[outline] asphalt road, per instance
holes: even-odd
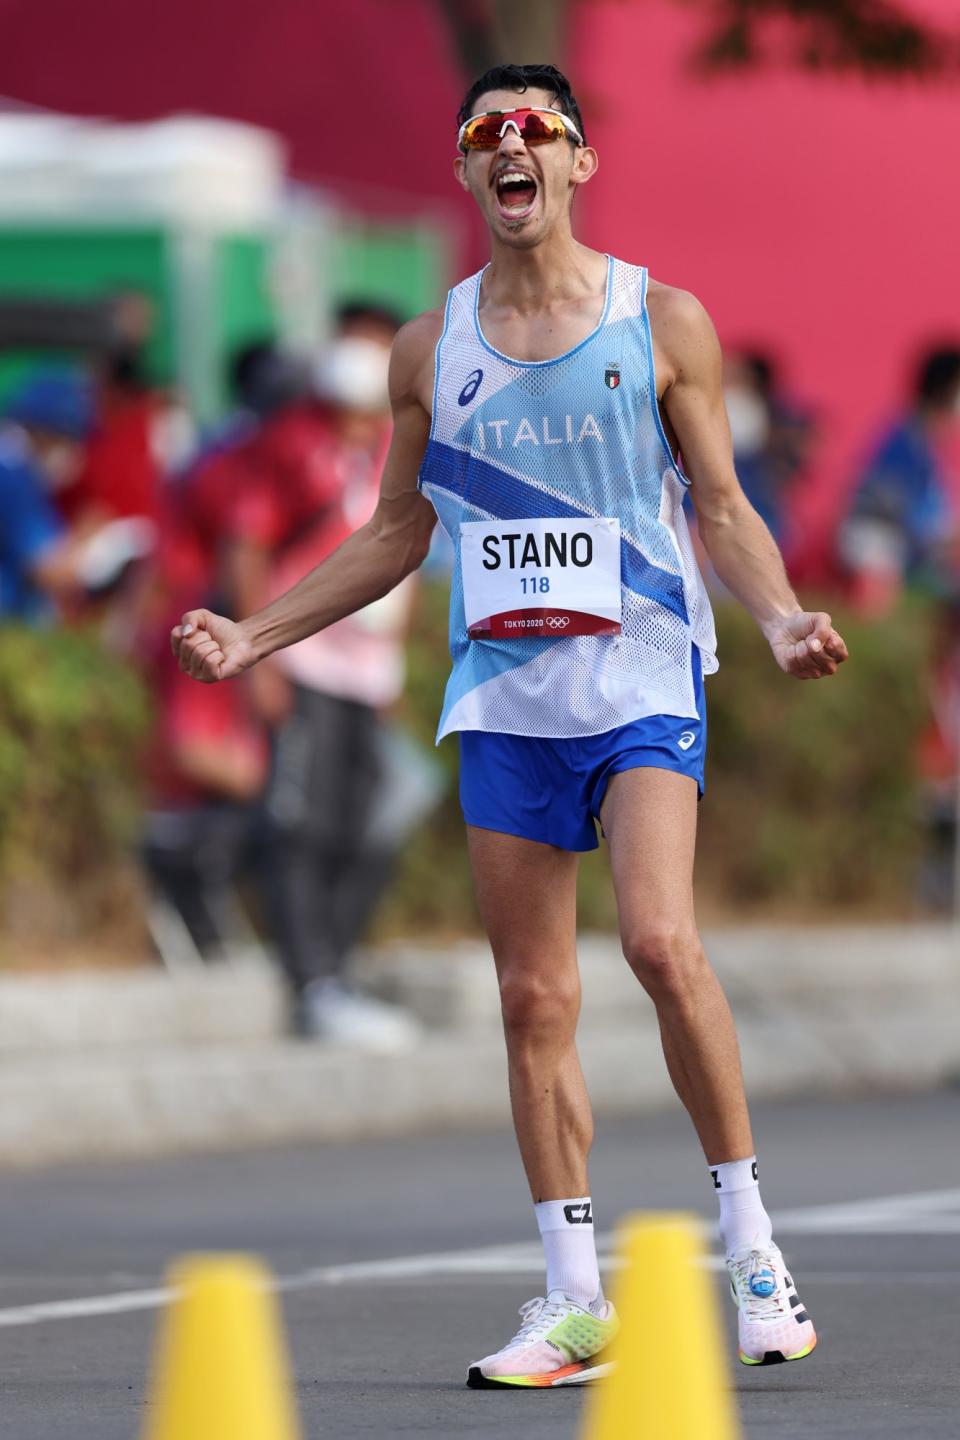
[[[462,1386],[468,1363],[510,1337],[519,1303],[541,1290],[535,1230],[511,1136],[498,1132],[471,1136],[447,1135],[131,1163],[67,1167],[0,1177],[0,1432],[5,1440],[134,1440],[144,1424],[145,1384],[158,1312],[155,1291],[171,1256],[198,1249],[254,1251],[279,1275],[305,1437],[488,1437],[495,1428],[536,1440],[575,1440],[580,1426],[583,1392],[470,1392]],[[960,1094],[759,1107],[755,1119],[766,1203],[783,1218],[777,1232],[821,1339],[816,1353],[797,1364],[750,1372],[733,1363],[734,1310],[722,1301],[730,1339],[730,1373],[747,1437],[945,1440],[960,1429],[960,1144]],[[711,1217],[713,1197],[685,1119],[675,1114],[600,1122],[593,1163],[593,1192],[600,1230],[631,1208],[694,1208]]]

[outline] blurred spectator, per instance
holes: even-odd
[[[930,350],[921,360],[916,374],[912,404],[881,438],[868,459],[840,535],[841,556],[851,577],[853,599],[866,613],[881,614],[893,603],[903,584],[939,583],[936,577],[957,564],[950,550],[960,524],[960,488],[948,461],[949,444],[960,425],[960,346],[947,346]]]
[[[230,358],[225,379],[232,406],[222,424],[202,443],[189,462],[168,480],[161,490],[159,550],[149,593],[145,597],[138,627],[140,656],[149,655],[151,665],[159,661],[158,683],[165,683],[169,659],[169,627],[186,607],[198,603],[214,607],[225,602],[224,554],[230,530],[229,516],[245,477],[244,448],[267,417],[307,391],[306,366],[281,351],[273,340],[263,339],[243,345]]]
[[[154,323],[154,308],[149,298],[133,290],[112,297],[109,343],[92,356],[94,417],[81,468],[59,499],[60,509],[71,522],[137,516],[158,520],[161,477],[191,442],[192,428],[181,406],[168,393],[151,384],[146,370],[145,351]]]
[[[786,397],[779,386],[775,362],[769,354],[758,350],[731,351],[724,363],[724,395],[731,430],[737,474],[748,498],[780,544],[784,541],[790,487],[807,462],[813,431],[811,418]]]
[[[296,645],[250,672],[258,712],[274,731],[274,756],[266,803],[273,912],[280,955],[294,995],[296,1028],[303,1034],[385,1047],[408,1045],[418,1034],[412,1018],[351,988],[344,978],[345,964],[387,882],[398,846],[432,800],[432,769],[382,718],[401,693],[404,675],[403,643],[413,594],[408,584],[373,606]],[[389,350],[398,321],[381,307],[358,304],[341,310],[336,337],[317,362],[316,398],[287,407],[264,425],[242,455],[249,474],[233,512],[232,591],[237,612],[248,613],[298,580],[370,517],[375,506],[389,435],[387,380]]]
[[[840,551],[850,576],[853,602],[867,615],[881,616],[893,605],[905,585],[926,591],[935,602],[934,646],[928,682],[931,705],[929,722],[920,736],[917,759],[927,843],[920,875],[920,898],[935,909],[948,909],[955,896],[957,867],[958,749],[960,742],[960,590],[960,477],[950,456],[960,430],[960,346],[948,345],[928,350],[917,367],[911,407],[889,427],[874,449],[860,479],[840,536]]]
[[[48,372],[31,377],[13,393],[6,408],[6,422],[0,430],[0,610],[5,618],[34,619],[51,610],[51,602],[77,593],[76,552],[49,493],[79,468],[82,441],[89,428],[91,413],[88,391],[71,372]]]
[[[67,525],[57,503],[60,492],[72,482],[82,464],[83,444],[93,420],[89,385],[73,371],[49,369],[31,373],[9,397],[0,434],[0,616],[34,621],[73,608],[116,583],[131,561],[147,552],[153,542],[153,527],[126,523]]]
[[[232,419],[234,426],[239,420],[256,423],[285,406],[305,397],[310,389],[309,366],[305,360],[281,348],[274,339],[263,338],[247,343],[234,352],[229,362],[228,383],[236,407]]]
[[[200,687],[176,671],[156,700],[156,722],[148,766],[150,801],[144,824],[143,856],[155,889],[149,915],[152,934],[164,961],[172,967],[183,960],[220,958],[247,938],[249,930],[237,897],[237,882],[251,847],[256,804],[262,792],[267,763],[266,739],[245,706],[242,686]]]
[[[179,531],[198,548],[205,572],[203,582],[204,603],[215,607],[225,583],[222,568],[225,547],[230,531],[229,511],[245,487],[247,448],[269,417],[298,402],[309,392],[309,377],[305,365],[271,340],[263,339],[240,347],[229,360],[228,383],[234,406],[222,426],[203,443],[190,466],[181,474],[175,488],[179,511]]]
[[[160,473],[152,442],[152,428],[156,420],[157,400],[144,378],[138,353],[128,349],[112,351],[101,359],[96,369],[94,394],[96,414],[82,466],[73,485],[63,491],[60,505],[68,519],[79,519],[91,514],[98,517],[144,516],[156,520],[158,510]]]
[[[205,959],[225,954],[244,932],[236,895],[236,882],[252,850],[257,811],[267,773],[267,735],[251,704],[248,681],[217,687],[196,686],[169,664],[168,628],[190,604],[221,606],[229,587],[223,571],[229,512],[245,479],[242,452],[266,417],[295,398],[304,388],[302,368],[267,339],[243,347],[231,359],[227,379],[234,405],[226,421],[187,468],[167,486],[161,516],[161,536],[153,579],[140,615],[138,653],[154,696],[156,721],[149,766],[150,802],[145,824],[144,857],[156,891],[150,922],[157,946],[169,964],[198,951]]]
[[[925,904],[938,911],[960,913],[960,859],[956,852],[960,806],[960,589],[951,597],[938,602],[929,680],[930,718],[919,740],[918,761],[927,843],[920,876],[920,896]]]

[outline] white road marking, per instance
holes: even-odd
[[[169,1303],[174,1293],[165,1287],[150,1290],[119,1292],[110,1295],[87,1297],[70,1300],[43,1302],[0,1310],[0,1327],[24,1326],[50,1320],[83,1318],[159,1308]]]
[[[413,1279],[449,1276],[465,1276],[542,1274],[543,1268],[543,1250],[537,1242],[403,1257],[327,1267],[277,1281],[278,1291],[294,1291],[320,1285],[337,1285],[375,1280]],[[611,1231],[596,1236],[598,1256],[604,1269],[619,1269],[620,1262],[614,1253],[615,1235]],[[704,1264],[709,1269],[724,1270],[725,1264],[721,1256],[707,1255]]]
[[[511,1245],[392,1258],[316,1268],[275,1280],[274,1288],[281,1293],[375,1281],[440,1278],[445,1276],[540,1275],[544,1266],[540,1245],[523,1242]],[[131,1291],[59,1301],[41,1302],[0,1310],[0,1328],[30,1325],[52,1320],[85,1318],[160,1308],[169,1303],[176,1293],[167,1287],[150,1290]],[[614,1236],[606,1234],[597,1236],[598,1248],[605,1269],[619,1269],[619,1260],[611,1253]],[[709,1269],[724,1269],[723,1259],[709,1255],[705,1262]]]
[[[776,1231],[789,1234],[910,1234],[951,1235],[960,1233],[960,1189],[897,1195],[847,1203],[798,1209],[779,1213],[773,1217]]]
[[[543,1268],[542,1248],[535,1243],[522,1242],[515,1244],[352,1263],[309,1271],[279,1282],[278,1289],[295,1290],[317,1285],[335,1285],[368,1280],[411,1279],[445,1275],[520,1274],[539,1272]],[[607,1237],[598,1236],[598,1249]]]
[[[453,1276],[541,1275],[543,1263],[541,1246],[534,1241],[320,1267],[278,1278],[274,1286],[280,1293],[366,1282]],[[950,1235],[960,1233],[960,1189],[891,1196],[845,1204],[802,1208],[773,1215],[776,1232],[791,1235],[895,1234]],[[159,1309],[173,1300],[175,1292],[165,1286],[23,1305],[0,1310],[0,1328]],[[960,1275],[944,1271],[867,1273],[826,1271],[820,1275],[806,1270],[804,1279],[824,1283],[959,1283]],[[597,1247],[605,1270],[618,1268],[613,1231],[597,1234]],[[708,1255],[704,1263],[711,1270],[721,1271],[725,1268],[722,1256]]]

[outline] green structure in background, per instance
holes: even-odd
[[[180,386],[201,424],[215,422],[225,403],[223,380],[226,359],[238,345],[274,334],[306,349],[322,339],[337,301],[362,296],[392,305],[404,318],[440,301],[448,279],[451,245],[441,229],[418,222],[378,224],[311,204],[263,232],[233,233],[127,225],[11,225],[0,231],[0,299],[34,298],[90,300],[128,291],[141,292],[151,300],[156,320],[146,359],[151,377],[158,384]],[[52,355],[20,350],[0,353],[0,403],[22,371]]]
[[[175,374],[174,344],[165,238],[160,231],[62,226],[19,226],[0,230],[0,299],[39,298],[65,300],[84,300],[102,297],[123,290],[143,291],[156,305],[156,324],[148,359],[151,375],[160,382],[169,382]],[[50,358],[69,359],[65,351],[57,355],[19,350],[0,352],[0,402],[23,371]]]
[[[440,303],[445,295],[451,260],[449,240],[442,230],[424,225],[389,226],[371,223],[352,217],[340,217],[334,233],[330,259],[330,292],[335,300],[357,296],[379,301],[392,307],[405,320]]]

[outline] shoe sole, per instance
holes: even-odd
[[[749,1366],[769,1366],[798,1360],[806,1357],[814,1350],[817,1344],[817,1338],[815,1333],[810,1344],[800,1351],[786,1356],[780,1351],[766,1351],[762,1359],[747,1356],[743,1351],[739,1351],[739,1359],[742,1364]]]
[[[583,1362],[543,1375],[486,1377],[477,1365],[470,1368],[466,1382],[467,1388],[477,1389],[556,1388],[564,1386],[589,1384],[610,1374],[614,1368],[614,1362]]]

